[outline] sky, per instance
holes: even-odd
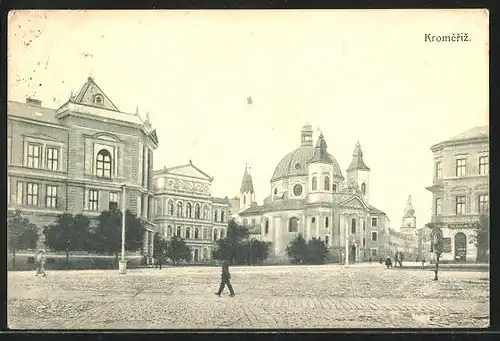
[[[221,197],[238,195],[245,164],[249,166],[258,203],[271,194],[270,180],[277,164],[289,152],[300,146],[300,130],[307,121],[314,127],[314,141],[322,131],[330,152],[337,159],[344,176],[358,138],[362,147],[365,163],[371,168],[370,189],[370,204],[386,212],[393,228],[399,229],[407,198],[411,195],[419,228],[430,220],[432,195],[424,188],[432,183],[433,161],[430,146],[478,125],[488,125],[488,12],[481,10],[373,10],[221,11],[18,11],[9,13],[8,36],[8,100],[24,102],[26,97],[38,98],[45,107],[58,108],[91,77],[122,112],[134,113],[137,108],[143,118],[148,111],[160,143],[154,155],[154,169],[185,164],[192,160],[193,164],[213,177],[212,195]],[[425,41],[425,34],[439,35],[467,32],[469,42],[435,43]]]

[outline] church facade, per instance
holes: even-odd
[[[278,164],[270,181],[271,192],[262,205],[256,205],[254,201],[249,202],[243,198],[255,198],[253,187],[248,185],[249,176],[246,169],[239,199],[240,207],[238,218],[244,225],[248,225],[253,236],[272,244],[269,257],[270,261],[287,262],[286,247],[300,233],[307,241],[314,237],[323,240],[330,251],[331,261],[338,262],[344,261],[347,253],[349,262],[359,262],[379,253],[379,239],[370,240],[375,234],[388,229],[389,221],[386,214],[370,204],[370,170],[365,163],[359,142],[355,145],[352,161],[347,169],[345,178],[336,159],[328,153],[326,140],[321,133],[314,147],[313,142],[313,133],[311,125],[307,124],[301,130],[301,146],[284,156]]]
[[[213,249],[216,245],[217,240],[226,236],[228,223],[231,215],[229,198],[219,198],[211,196],[211,186],[214,179],[194,165],[190,159],[188,164],[153,171],[153,176],[155,199],[155,222],[161,237],[168,239],[175,235],[183,238],[191,249],[191,261],[196,262],[210,261]]]

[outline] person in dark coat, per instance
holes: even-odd
[[[398,267],[397,266],[399,259],[399,252],[396,252],[395,255],[394,263],[394,267]]]
[[[400,252],[398,258],[398,260],[400,267],[403,267],[402,262],[404,260],[404,256],[403,252]]]
[[[235,295],[233,288],[230,281],[231,275],[230,277],[229,268],[229,263],[226,261],[224,261],[222,267],[221,281],[220,286],[218,292],[214,293],[219,296],[220,296],[226,285],[227,285],[228,288],[230,292],[231,297]]]

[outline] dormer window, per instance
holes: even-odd
[[[99,105],[103,105],[103,96],[99,94],[97,95],[95,95],[93,99],[94,100],[94,104]]]

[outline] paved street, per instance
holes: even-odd
[[[233,285],[237,294],[234,298],[229,297],[227,289],[220,298],[213,294],[219,286],[220,268],[197,267],[131,270],[125,275],[119,275],[117,271],[102,270],[74,271],[51,271],[46,278],[35,277],[33,272],[8,272],[8,324],[12,329],[71,329],[75,328],[88,329],[125,328],[146,329],[197,328],[399,328],[487,327],[489,323],[489,273],[478,271],[442,271],[439,281],[433,281],[433,271],[413,269],[385,269],[379,264],[361,264],[346,268],[338,265],[302,266],[231,267]]]

